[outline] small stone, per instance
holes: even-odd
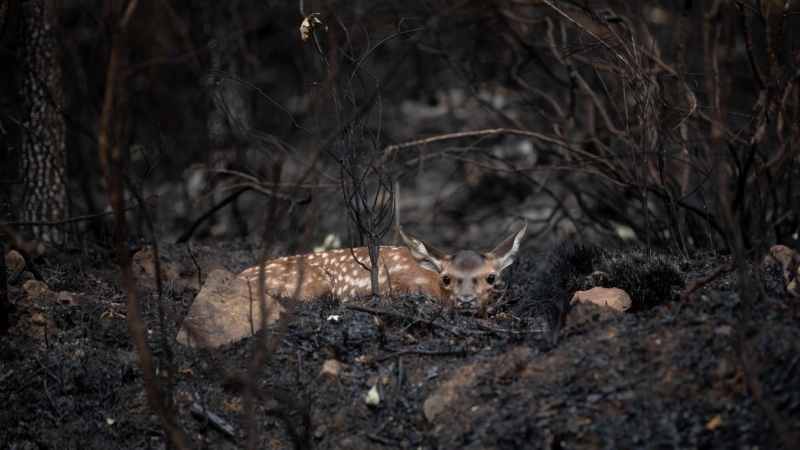
[[[435,418],[443,412],[457,400],[457,393],[451,391],[446,387],[444,387],[439,389],[427,397],[423,403],[422,408],[423,414],[425,418],[429,423],[433,423]]]
[[[624,290],[617,288],[611,288],[595,287],[585,291],[577,291],[573,296],[571,303],[582,302],[586,302],[609,307],[614,310],[622,312],[628,310],[631,306],[631,298]]]
[[[586,397],[586,402],[590,404],[593,404],[597,402],[602,398],[602,394],[591,394]]]
[[[77,307],[78,304],[73,294],[69,292],[65,291],[60,291],[56,296],[56,303],[63,306],[72,307]]]
[[[634,391],[628,390],[629,391],[624,391],[619,393],[616,395],[616,399],[622,401],[630,401],[635,399],[636,395]]]
[[[15,250],[11,250],[5,255],[6,267],[13,272],[18,268],[25,264],[24,258]]]
[[[55,295],[49,288],[46,283],[36,280],[29,280],[23,284],[22,288],[28,297],[35,299],[46,300],[52,300]]]
[[[324,379],[334,379],[338,378],[341,372],[343,364],[335,359],[329,359],[324,361],[323,365],[320,371],[319,376]]]
[[[770,248],[769,252],[765,256],[762,262],[763,265],[775,265],[781,268],[781,272],[784,278],[786,285],[790,285],[793,274],[791,272],[791,268],[800,261],[800,255],[795,252],[789,247],[782,245],[775,245]]]
[[[82,349],[78,349],[73,353],[72,358],[72,360],[76,362],[77,362],[84,359],[85,357],[85,351]]]
[[[726,325],[721,325],[717,327],[714,329],[714,333],[718,335],[727,336],[731,335],[733,329],[731,325],[724,324]]]
[[[145,286],[152,289],[156,289],[157,283],[155,257],[155,251],[153,247],[148,246],[133,254],[131,265],[138,284]],[[168,256],[162,254],[160,262],[162,281],[165,285],[172,284],[181,290],[190,284],[196,286],[197,282],[196,278],[188,280],[181,277],[181,266],[177,262],[169,260]]]
[[[618,336],[619,332],[619,327],[613,326],[608,326],[602,331],[598,337],[598,341],[612,341]]]
[[[729,378],[735,375],[736,370],[732,363],[725,358],[719,360],[715,369],[715,374],[717,378],[721,380]]]
[[[33,324],[37,325],[42,326],[46,325],[47,322],[44,316],[40,313],[37,313],[32,316],[31,321]]]

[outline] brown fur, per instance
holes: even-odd
[[[279,258],[266,262],[264,267],[267,292],[274,295],[283,296],[306,300],[332,294],[345,301],[372,294],[369,270],[363,268],[353,257],[349,249],[341,249]],[[436,299],[444,298],[439,279],[435,273],[420,268],[406,247],[380,247],[381,262],[379,269],[379,286],[381,295],[398,294],[424,294]],[[240,273],[237,277],[247,279],[253,284],[257,283],[259,266],[254,266]],[[353,254],[370,269],[370,266],[367,248],[353,248]]]
[[[474,311],[481,315],[486,313],[493,285],[488,280],[490,276],[499,279],[500,272],[512,262],[526,227],[524,226],[491,252],[485,254],[472,251],[461,251],[451,255],[446,255],[434,247],[411,235],[400,227],[400,233],[408,247],[380,247],[379,289],[381,295],[398,294],[423,294],[441,302],[446,306]],[[264,264],[264,278],[268,294],[306,300],[335,294],[342,302],[372,294],[368,249],[364,248],[334,250],[279,258],[268,261]],[[260,266],[253,266],[238,274],[236,278],[247,279],[253,286],[258,283]]]

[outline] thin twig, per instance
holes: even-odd
[[[447,325],[436,322],[428,322],[426,318],[415,317],[394,311],[382,310],[351,304],[347,304],[343,306],[347,309],[378,315],[383,315],[403,319],[408,321],[425,322],[429,325],[455,334],[464,334],[483,335],[487,333],[479,330],[474,330],[461,327]]]
[[[201,290],[202,286],[202,271],[196,259],[191,250],[191,245],[187,243],[187,250],[198,272],[198,291]],[[248,282],[249,284],[249,279]]]

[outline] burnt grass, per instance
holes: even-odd
[[[779,437],[750,392],[739,355],[741,314],[735,274],[725,274],[683,302],[677,297],[684,282],[727,262],[722,258],[700,255],[687,262],[637,252],[610,252],[588,246],[566,246],[548,255],[522,254],[500,285],[498,308],[486,319],[460,316],[424,298],[410,296],[345,304],[329,299],[297,304],[276,349],[265,358],[255,416],[258,448],[660,448],[781,447]],[[21,288],[25,276],[9,288],[13,304],[11,326],[0,339],[0,448],[165,448],[165,436],[145,396],[139,362],[127,329],[124,299],[113,263],[88,263],[79,268],[39,260],[50,288],[75,292],[75,307],[27,297]],[[170,319],[165,327],[173,357],[161,346],[155,292],[143,286],[139,295],[162,390],[170,386],[176,419],[196,448],[243,448],[246,442],[241,387],[229,373],[226,363],[247,372],[256,348],[275,337],[273,330],[223,347],[217,353],[183,347],[173,342],[178,326]],[[776,270],[766,267],[761,275],[771,302],[755,301],[746,342],[755,357],[754,367],[765,396],[796,436],[800,431],[800,305],[783,294]],[[624,282],[638,311],[620,314],[592,305],[577,305],[567,315],[569,290]],[[161,252],[179,264],[182,280],[166,280],[165,300],[177,316],[185,315],[197,290],[197,276],[184,248],[166,247]],[[236,271],[247,264],[245,253],[205,246],[195,251],[204,276],[215,263]],[[189,412],[193,404],[203,405],[234,428],[230,438]],[[326,360],[343,363],[337,377],[319,375]],[[371,407],[364,398],[374,386],[381,402]]]

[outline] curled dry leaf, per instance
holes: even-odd
[[[380,396],[377,389],[377,382],[368,392],[364,399],[366,405],[371,406],[377,406],[380,402]]]
[[[304,42],[309,39],[312,28],[320,24],[326,32],[328,28],[316,17],[321,13],[312,13],[305,18],[300,27],[300,32],[301,38]]]
[[[720,426],[723,422],[723,421],[720,415],[717,415],[709,421],[705,426],[706,430],[712,431]]]

